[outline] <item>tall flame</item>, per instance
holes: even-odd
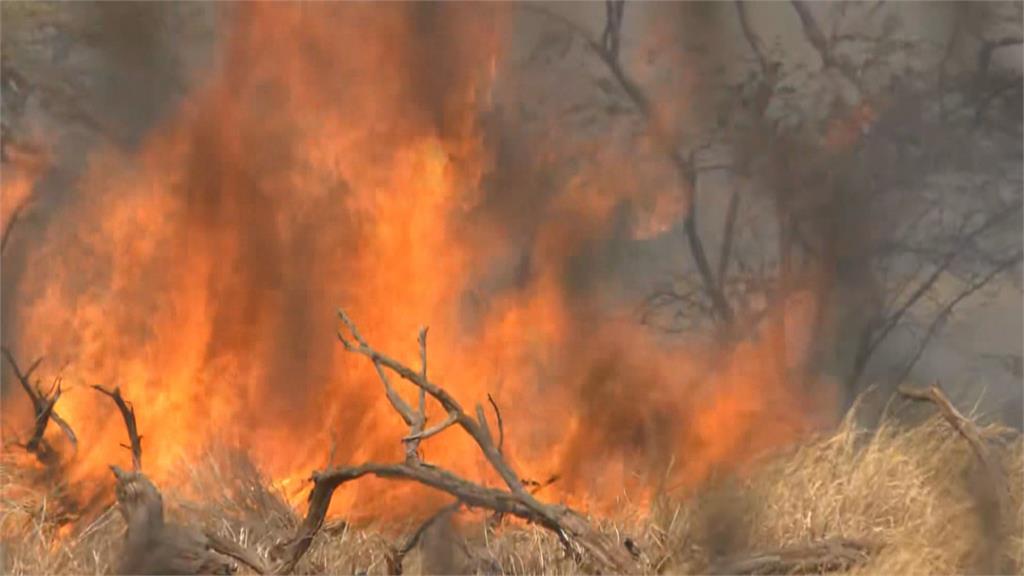
[[[553,496],[600,507],[628,488],[645,492],[670,469],[673,481],[691,485],[715,470],[797,437],[809,424],[794,406],[807,401],[776,366],[775,346],[768,335],[727,351],[664,343],[633,324],[609,320],[603,302],[571,286],[578,255],[590,244],[613,232],[617,206],[634,195],[630,171],[600,163],[537,205],[528,222],[500,218],[502,199],[484,198],[496,158],[478,119],[489,103],[508,16],[500,5],[241,5],[215,71],[176,114],[154,131],[137,154],[101,153],[91,158],[87,175],[32,249],[30,266],[18,285],[14,345],[25,354],[45,354],[51,374],[60,371],[67,390],[58,407],[82,438],[72,469],[80,482],[100,478],[108,463],[124,461],[122,424],[108,401],[87,389],[88,384],[117,385],[135,402],[144,439],[143,467],[159,482],[174,483],[182,461],[214,441],[247,447],[277,482],[299,479],[323,464],[333,442],[336,464],[400,458],[402,429],[368,363],[345,354],[334,338],[336,305],[345,306],[373,345],[415,366],[417,328],[430,325],[430,376],[469,406],[492,394],[503,411],[507,450],[523,474],[536,479],[559,473]],[[336,506],[351,513],[387,514],[398,497],[422,502],[423,490],[366,481],[340,491]],[[426,459],[477,479],[492,479],[469,440],[450,430],[424,445]],[[525,238],[528,246],[516,265],[508,266],[511,241]],[[671,199],[646,199],[649,206],[675,206]],[[512,280],[496,280],[502,267],[515,269]],[[528,191],[507,189],[487,194],[512,195]]]

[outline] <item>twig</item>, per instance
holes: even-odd
[[[115,387],[112,391],[98,385],[93,385],[92,388],[109,397],[114,401],[124,420],[128,433],[132,458],[133,470],[137,472],[141,471],[141,464],[142,448],[141,446],[142,436],[138,434],[137,424],[133,406],[124,400],[119,387]]]
[[[497,423],[499,435],[499,438],[497,446],[499,453],[503,452],[504,434],[503,422],[500,410],[492,396],[488,392],[487,397],[494,411]]]
[[[728,203],[724,225],[722,244],[719,253],[719,258],[717,276],[720,285],[724,285],[732,249],[740,199],[738,190],[733,190]]]

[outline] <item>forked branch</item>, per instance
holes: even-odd
[[[403,463],[370,463],[313,473],[314,486],[309,497],[309,510],[295,537],[280,550],[278,572],[289,572],[293,570],[322,526],[334,491],[344,483],[366,476],[413,481],[447,493],[466,506],[486,509],[499,514],[509,514],[540,525],[554,532],[577,559],[589,561],[602,570],[624,573],[635,572],[634,559],[622,548],[596,531],[584,517],[567,507],[542,503],[527,490],[494,441],[481,405],[477,405],[474,418],[443,388],[428,380],[425,368],[425,337],[421,337],[422,370],[415,371],[370,346],[347,315],[339,310],[339,317],[347,331],[338,331],[338,338],[346,350],[366,357],[373,363],[392,405],[410,426],[411,432],[403,440],[408,447],[410,442],[417,442],[455,425],[471,436],[489,463],[505,483],[505,489],[489,487],[474,483],[451,472],[424,462],[413,451]],[[387,376],[387,371],[393,372],[439,403],[448,414],[447,419],[434,427],[423,429],[411,410],[403,414],[408,405],[398,395]]]
[[[55,410],[55,405],[62,392],[59,381],[51,394],[47,394],[31,383],[31,377],[42,361],[41,357],[34,361],[25,372],[22,372],[13,355],[8,348],[4,347],[0,349],[25,392],[29,397],[33,407],[34,418],[33,433],[24,448],[41,458],[47,450],[44,435],[46,428],[51,420],[59,426],[70,442],[73,448],[77,448],[77,438],[72,428]]]

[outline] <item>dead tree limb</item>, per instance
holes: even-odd
[[[899,394],[911,400],[931,402],[937,408],[945,420],[967,441],[983,469],[982,478],[986,489],[982,491],[991,501],[984,504],[992,507],[990,512],[997,514],[1002,510],[1013,510],[1010,506],[1010,495],[1003,470],[999,463],[995,460],[976,425],[968,418],[960,413],[937,384],[924,389],[902,386],[898,390]]]
[[[3,354],[23,389],[29,397],[33,407],[34,419],[33,434],[24,447],[31,452],[40,455],[39,451],[44,445],[43,435],[48,424],[51,420],[58,425],[69,440],[73,448],[77,449],[77,438],[72,428],[54,409],[56,403],[61,393],[59,384],[55,387],[52,397],[30,383],[31,377],[42,361],[41,357],[37,359],[31,364],[26,372],[21,371],[11,351],[4,346],[0,350]]]
[[[870,543],[854,540],[838,538],[767,551],[748,556],[731,558],[715,564],[709,569],[709,573],[737,575],[744,574],[817,574],[844,571],[866,562],[878,547]]]
[[[142,449],[141,444],[142,436],[138,432],[134,409],[132,405],[124,400],[119,387],[115,387],[112,391],[104,388],[98,385],[92,385],[94,389],[109,397],[114,401],[124,420],[128,432],[130,445],[125,447],[130,448],[132,456],[133,470],[137,472],[141,470],[141,461]]]
[[[420,460],[416,453],[408,453],[406,462],[389,464],[373,462],[314,473],[312,477],[314,484],[309,496],[309,509],[294,538],[282,547],[278,572],[289,572],[293,570],[322,526],[335,490],[344,483],[369,475],[383,478],[413,481],[447,493],[467,506],[486,509],[501,514],[510,514],[545,527],[555,533],[573,556],[579,560],[592,562],[601,569],[622,573],[635,572],[634,561],[626,551],[595,530],[582,515],[564,506],[545,504],[533,497],[495,444],[481,405],[477,405],[473,417],[444,389],[426,378],[425,370],[415,371],[370,346],[347,315],[339,310],[338,314],[347,331],[339,330],[338,338],[347,351],[364,356],[372,362],[385,387],[385,392],[392,406],[401,413],[405,406],[387,378],[387,371],[394,372],[439,403],[458,427],[471,436],[486,459],[505,484],[505,489],[489,487],[474,483],[453,473]],[[416,419],[402,417],[412,428]]]

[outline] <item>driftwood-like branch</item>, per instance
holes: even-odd
[[[877,548],[874,544],[855,540],[843,539],[829,539],[823,541],[782,548],[747,556],[730,558],[713,565],[709,570],[710,574],[744,575],[749,574],[818,574],[848,570],[867,561]]]
[[[26,372],[21,371],[11,351],[4,347],[0,349],[25,392],[29,397],[33,407],[34,419],[33,433],[24,448],[38,456],[42,456],[41,450],[45,451],[45,442],[43,438],[46,428],[51,420],[58,425],[69,440],[73,448],[77,449],[77,437],[70,425],[55,411],[55,405],[61,393],[59,383],[51,395],[46,394],[31,384],[30,378],[42,361],[41,357],[37,359],[31,364]]]
[[[985,484],[980,492],[991,501],[983,503],[989,508],[987,512],[997,515],[1003,510],[1013,510],[1010,506],[1010,495],[1004,472],[989,450],[979,430],[971,420],[960,413],[937,384],[924,389],[902,386],[898,390],[899,394],[911,400],[931,402],[937,408],[947,422],[967,441],[982,467],[982,480]]]
[[[344,483],[366,476],[411,481],[448,493],[466,506],[487,509],[499,514],[509,514],[540,525],[554,532],[577,559],[590,561],[602,570],[624,573],[635,572],[634,560],[625,550],[596,531],[584,517],[567,507],[542,503],[529,493],[494,441],[480,405],[476,406],[474,419],[446,390],[426,378],[425,370],[415,371],[370,346],[347,315],[339,310],[339,316],[349,335],[339,330],[338,338],[347,351],[365,356],[372,362],[381,378],[393,407],[400,412],[404,403],[391,400],[391,394],[397,395],[386,377],[385,370],[393,372],[437,401],[454,420],[451,426],[457,426],[471,436],[489,463],[505,483],[505,489],[489,487],[474,483],[446,470],[421,461],[414,453],[401,463],[370,463],[313,473],[314,486],[309,495],[309,509],[294,538],[280,549],[278,572],[291,572],[309,547],[315,535],[323,525],[334,491]],[[420,441],[424,432],[409,434],[416,437],[405,442]]]
[[[124,420],[129,437],[130,446],[126,446],[131,450],[133,468],[136,472],[141,471],[141,463],[142,449],[141,444],[142,436],[138,434],[137,424],[134,409],[132,405],[124,400],[119,387],[115,387],[112,391],[97,385],[92,385],[94,389],[109,397],[114,401]]]

